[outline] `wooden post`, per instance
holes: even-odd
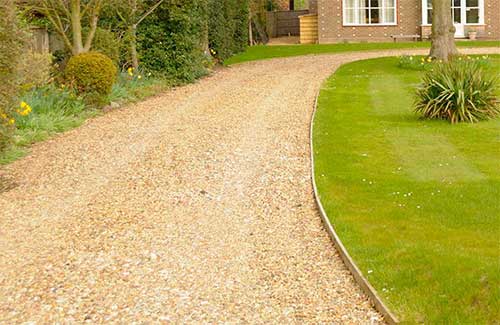
[[[295,10],[295,2],[294,0],[290,0],[289,3],[289,10]]]

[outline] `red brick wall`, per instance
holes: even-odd
[[[332,43],[350,41],[391,41],[391,35],[406,35],[421,34],[422,28],[421,23],[422,21],[421,0],[397,0],[397,26],[343,26],[342,7],[342,0],[318,0],[319,38],[319,43]],[[478,30],[478,38],[500,39],[500,0],[485,0],[485,26],[473,27]],[[470,30],[474,28],[466,26],[466,30]]]
[[[478,31],[478,37],[483,37],[498,40],[500,40],[500,0],[484,0],[485,4],[485,32],[481,35]]]

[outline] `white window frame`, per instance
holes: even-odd
[[[394,23],[349,23],[345,20],[347,19],[346,10],[348,9],[346,5],[346,0],[342,0],[342,4],[343,26],[368,26],[372,27],[385,26],[397,26],[398,24],[398,4],[399,0],[394,0]],[[355,20],[358,21],[359,9],[359,7],[355,7]],[[381,16],[382,18],[385,14],[385,8],[381,7],[376,8],[380,8]],[[369,7],[369,12],[371,11],[371,7]],[[351,9],[353,8],[348,8]]]
[[[477,26],[484,25],[484,14],[485,16],[484,0],[478,0],[479,10],[479,22],[477,23],[467,23],[466,18],[466,13],[467,9],[466,4],[466,0],[461,0],[461,3],[462,13],[461,13],[463,21],[465,21],[464,25],[469,26]],[[428,0],[422,0],[422,25],[425,26],[430,26],[433,24],[429,24],[428,19],[427,12],[429,8],[428,7]],[[478,8],[476,7],[469,7],[472,8]]]

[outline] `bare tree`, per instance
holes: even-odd
[[[137,69],[139,65],[139,62],[137,50],[137,32],[138,26],[162,4],[165,0],[158,0],[152,5],[147,6],[145,0],[117,0],[115,6],[117,14],[126,26],[129,34],[130,52],[133,67]]]
[[[61,37],[65,45],[71,52],[74,55],[90,51],[97,27],[103,3],[103,0],[37,0],[35,8],[45,15],[52,25],[55,30]],[[83,31],[82,22],[88,22],[88,32],[84,38]]]
[[[431,39],[432,43],[431,47],[430,56],[447,62],[451,56],[458,54],[454,38],[455,32],[455,28],[453,24],[451,13],[451,0],[433,0],[432,27],[432,34]]]

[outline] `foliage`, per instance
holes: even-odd
[[[95,52],[89,52],[74,56],[69,60],[65,70],[65,78],[78,94],[82,94],[94,104],[100,105],[110,93],[113,85],[116,79],[117,72],[117,68],[109,58],[103,54]]]
[[[18,62],[22,55],[24,33],[19,27],[16,15],[15,6],[13,0],[1,0],[0,5],[0,75],[2,79],[0,83],[0,152],[4,151],[10,141],[10,138],[14,122],[13,111],[14,104],[18,94],[19,88],[19,79],[17,75]]]
[[[95,36],[92,47],[93,51],[101,53],[108,57],[117,65],[119,64],[120,56],[122,48],[122,43],[119,37],[115,33],[110,30],[98,27],[96,30]]]
[[[416,70],[422,71],[426,70],[430,70],[436,61],[431,57],[425,57],[406,55],[404,55],[399,57],[398,66],[403,69]]]
[[[131,67],[125,72],[119,74],[117,81],[114,85],[111,93],[109,96],[109,101],[115,103],[132,102],[150,96],[171,86],[172,82],[165,79],[157,79],[153,78],[151,73],[146,73],[140,70],[136,70]]]
[[[13,145],[4,155],[0,155],[0,164],[5,164],[23,156],[26,153],[24,148],[36,142],[45,140],[56,133],[67,131],[82,124],[85,119],[96,114],[96,111],[89,109],[81,97],[77,96],[72,90],[66,87],[62,88],[57,88],[53,83],[49,85],[33,89],[25,93],[21,98],[23,103],[28,106],[18,108],[16,127],[14,134],[14,138]]]
[[[29,89],[35,87],[40,87],[48,83],[50,79],[52,70],[52,62],[53,58],[51,54],[45,53],[40,53],[30,50],[24,52],[23,56],[21,58],[18,66],[19,68],[18,72],[20,80],[21,85],[23,90]]]
[[[162,3],[154,13],[148,16],[138,28],[138,51],[140,55],[143,68],[158,75],[177,80],[190,82],[204,74],[205,70],[203,65],[204,55],[200,45],[203,32],[204,16],[204,0],[197,0],[182,2],[174,0],[167,0]]]
[[[433,68],[424,75],[422,85],[416,92],[416,103],[415,108],[416,112],[427,118],[434,119],[444,119],[448,120],[452,123],[463,122],[469,122],[473,123],[482,120],[494,118],[500,115],[500,107],[497,101],[498,77],[490,73],[483,68],[480,62],[472,59],[464,60],[460,58],[447,63],[436,64]]]
[[[213,50],[212,54],[220,60],[224,60],[237,53],[244,51],[248,44],[248,30],[249,8],[248,0],[209,0],[208,13],[209,47]]]

